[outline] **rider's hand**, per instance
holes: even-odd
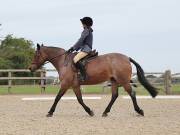
[[[66,52],[69,53],[70,53],[74,51],[74,48],[72,47]]]

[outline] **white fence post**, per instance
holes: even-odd
[[[171,82],[172,84],[171,75],[171,71],[170,70],[166,70],[165,72],[164,79],[164,83],[165,93],[167,94],[171,94],[172,93],[171,88],[172,86]]]
[[[40,72],[41,76],[40,74],[41,78],[41,93],[45,93],[46,83],[46,78],[45,80],[46,75],[46,71],[44,70],[43,70]]]
[[[8,73],[9,80],[8,78],[8,93],[11,93],[12,81],[10,78],[12,77],[12,72],[10,70]]]

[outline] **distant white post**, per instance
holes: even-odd
[[[171,75],[171,71],[170,70],[166,70],[165,73],[164,77],[164,81],[165,93],[167,94],[171,94],[172,91],[171,90],[172,85],[171,82],[172,84]]]
[[[10,70],[8,73],[8,79],[9,77],[8,82],[8,93],[11,93],[10,88],[11,90],[12,84],[12,79],[11,81],[12,73]]]
[[[46,82],[46,78],[45,80],[46,75],[46,71],[44,70],[43,70],[39,73],[41,73],[40,77],[41,75],[41,93],[44,93],[45,92]]]

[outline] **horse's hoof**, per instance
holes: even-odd
[[[94,112],[92,111],[90,111],[89,114],[92,118],[94,116]]]
[[[45,116],[48,117],[52,117],[54,115],[51,113],[49,113]]]
[[[140,109],[138,113],[142,116],[144,116],[144,111]]]
[[[107,117],[109,115],[107,113],[103,113],[102,116],[103,117]]]

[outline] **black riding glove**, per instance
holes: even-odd
[[[72,47],[66,52],[69,53],[70,53],[74,51],[74,48]]]

